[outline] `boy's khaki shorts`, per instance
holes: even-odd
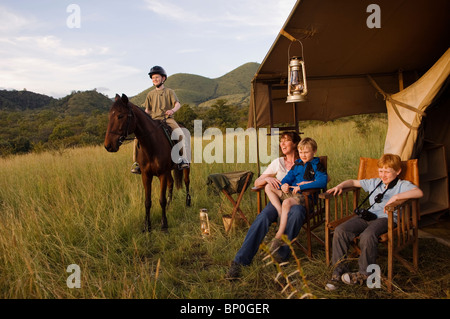
[[[283,201],[290,198],[294,198],[296,201],[298,205],[300,205],[304,206],[305,204],[305,199],[304,195],[300,193],[296,193],[294,194],[291,192],[286,193],[282,192],[281,198],[280,196],[281,201]]]

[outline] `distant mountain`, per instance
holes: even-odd
[[[174,90],[180,100],[181,104],[188,104],[194,106],[208,106],[213,104],[217,99],[223,99],[227,100],[229,104],[240,105],[238,106],[248,105],[251,88],[251,81],[259,66],[259,63],[247,63],[216,79],[212,79],[201,76],[190,74],[180,73],[169,76],[165,84],[168,87]],[[142,105],[149,91],[155,89],[152,87],[129,99],[136,105]]]
[[[44,95],[27,91],[26,90],[20,91],[13,90],[11,91],[4,90],[0,90],[0,110],[16,111],[20,111],[28,109],[30,110],[34,109],[38,109],[46,106],[56,99],[45,95]]]

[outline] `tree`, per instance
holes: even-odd
[[[191,134],[193,134],[194,128],[194,120],[198,118],[197,114],[189,105],[185,104],[175,113],[174,117],[177,122],[187,128]]]

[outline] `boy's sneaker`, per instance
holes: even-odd
[[[272,254],[278,250],[284,243],[281,239],[275,238],[274,237],[270,244],[269,250]]]
[[[226,279],[230,280],[234,280],[239,279],[241,275],[241,271],[242,265],[233,261],[232,260],[231,266],[226,276]]]
[[[330,281],[325,285],[325,290],[329,291],[333,291],[338,289],[341,278],[340,277],[342,276],[335,274],[333,274]]]
[[[141,171],[138,163],[136,162],[134,163],[133,164],[131,170],[132,173],[135,174],[141,174]]]
[[[342,282],[347,283],[345,284],[352,285],[357,284],[364,285],[364,284],[367,280],[368,276],[363,274],[359,272],[350,273],[348,272],[349,273],[344,273],[341,277]]]

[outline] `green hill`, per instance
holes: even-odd
[[[167,79],[165,85],[175,91],[182,104],[188,104],[192,106],[210,106],[220,99],[226,99],[228,103],[240,106],[248,105],[249,101],[251,86],[251,81],[259,66],[259,63],[247,63],[216,79],[212,79],[196,75],[182,73],[174,74]],[[155,88],[152,87],[131,98],[132,102],[138,105],[142,105],[148,92]]]
[[[26,90],[20,91],[13,90],[11,91],[4,90],[0,90],[0,110],[17,111],[22,111],[28,109],[28,110],[41,108],[47,106],[51,102],[55,100],[51,97],[44,95],[27,91]]]
[[[106,96],[94,90],[90,90],[92,91],[75,92],[59,100],[54,105],[59,109],[66,114],[71,115],[89,114],[96,113],[104,113],[108,112],[113,102]]]

